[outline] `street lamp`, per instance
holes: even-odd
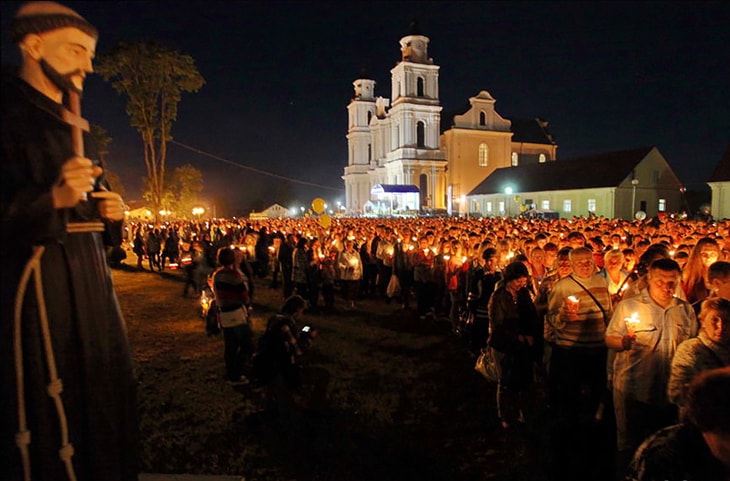
[[[198,217],[198,219],[199,221],[201,216],[205,211],[206,210],[202,207],[195,207],[192,209],[192,213],[193,215]]]
[[[512,195],[513,191],[512,187],[509,186],[505,188],[505,195],[506,193],[505,200],[505,213],[509,218],[509,197]]]
[[[632,188],[632,208],[631,213],[630,220],[633,219],[636,211],[635,208],[636,188],[637,184],[638,186],[639,180],[635,178],[631,180]]]

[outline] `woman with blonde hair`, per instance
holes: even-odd
[[[701,302],[709,296],[709,289],[707,283],[707,277],[709,266],[718,260],[721,252],[720,247],[716,240],[710,237],[703,237],[697,243],[691,252],[683,270],[682,283],[682,287],[687,299],[693,306],[698,313]]]

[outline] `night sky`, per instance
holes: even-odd
[[[256,198],[266,205],[283,199],[308,204],[317,195],[331,202],[344,201],[343,169],[347,162],[347,106],[353,95],[352,83],[364,68],[377,83],[375,95],[390,98],[390,69],[400,60],[399,39],[408,34],[411,21],[417,20],[422,33],[430,38],[429,54],[440,67],[440,97],[444,112],[464,113],[469,98],[486,89],[497,99],[496,110],[506,118],[545,118],[558,143],[558,159],[650,145],[657,146],[689,189],[701,189],[730,142],[730,2],[300,2],[130,1],[126,2],[65,2],[101,30],[97,54],[102,55],[118,41],[154,40],[192,56],[206,83],[198,93],[184,95],[172,133],[176,141],[212,155],[218,160],[171,144],[168,159],[170,167],[191,163],[203,171],[206,197],[224,196],[236,209],[250,208]],[[121,175],[129,200],[138,199],[144,168],[140,136],[130,127],[123,100],[97,75],[88,79],[82,109],[89,121],[105,128],[113,139],[107,167]],[[7,40],[7,26],[21,2],[2,1],[2,63],[18,63],[15,48]],[[252,171],[246,167],[296,180],[287,181]]]

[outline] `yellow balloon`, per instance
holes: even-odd
[[[321,214],[325,209],[325,203],[324,199],[320,198],[314,198],[311,205],[314,212],[318,214]]]
[[[331,218],[328,214],[325,214],[320,216],[318,220],[320,225],[325,228],[329,228],[331,224],[332,219]]]

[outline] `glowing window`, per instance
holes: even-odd
[[[486,202],[486,211],[491,213],[493,208],[492,202]]]
[[[478,165],[482,167],[486,167],[488,164],[488,147],[486,143],[481,143],[479,147],[478,164]]]
[[[587,204],[587,210],[590,212],[595,212],[596,210],[596,200],[594,199],[588,199]]]
[[[541,203],[541,209],[545,210],[549,210],[550,208],[550,201],[548,200],[542,200]]]
[[[514,151],[511,155],[511,166],[516,167],[514,166],[518,166],[519,162],[519,158],[517,153],[515,152]]]
[[[546,158],[545,154],[541,154],[543,153],[539,154],[539,163],[544,163],[546,162]]]
[[[563,201],[563,211],[566,212],[571,212],[572,208],[572,201],[568,199],[567,199]]]
[[[661,212],[665,212],[666,210],[666,199],[659,199],[658,202],[658,211]]]

